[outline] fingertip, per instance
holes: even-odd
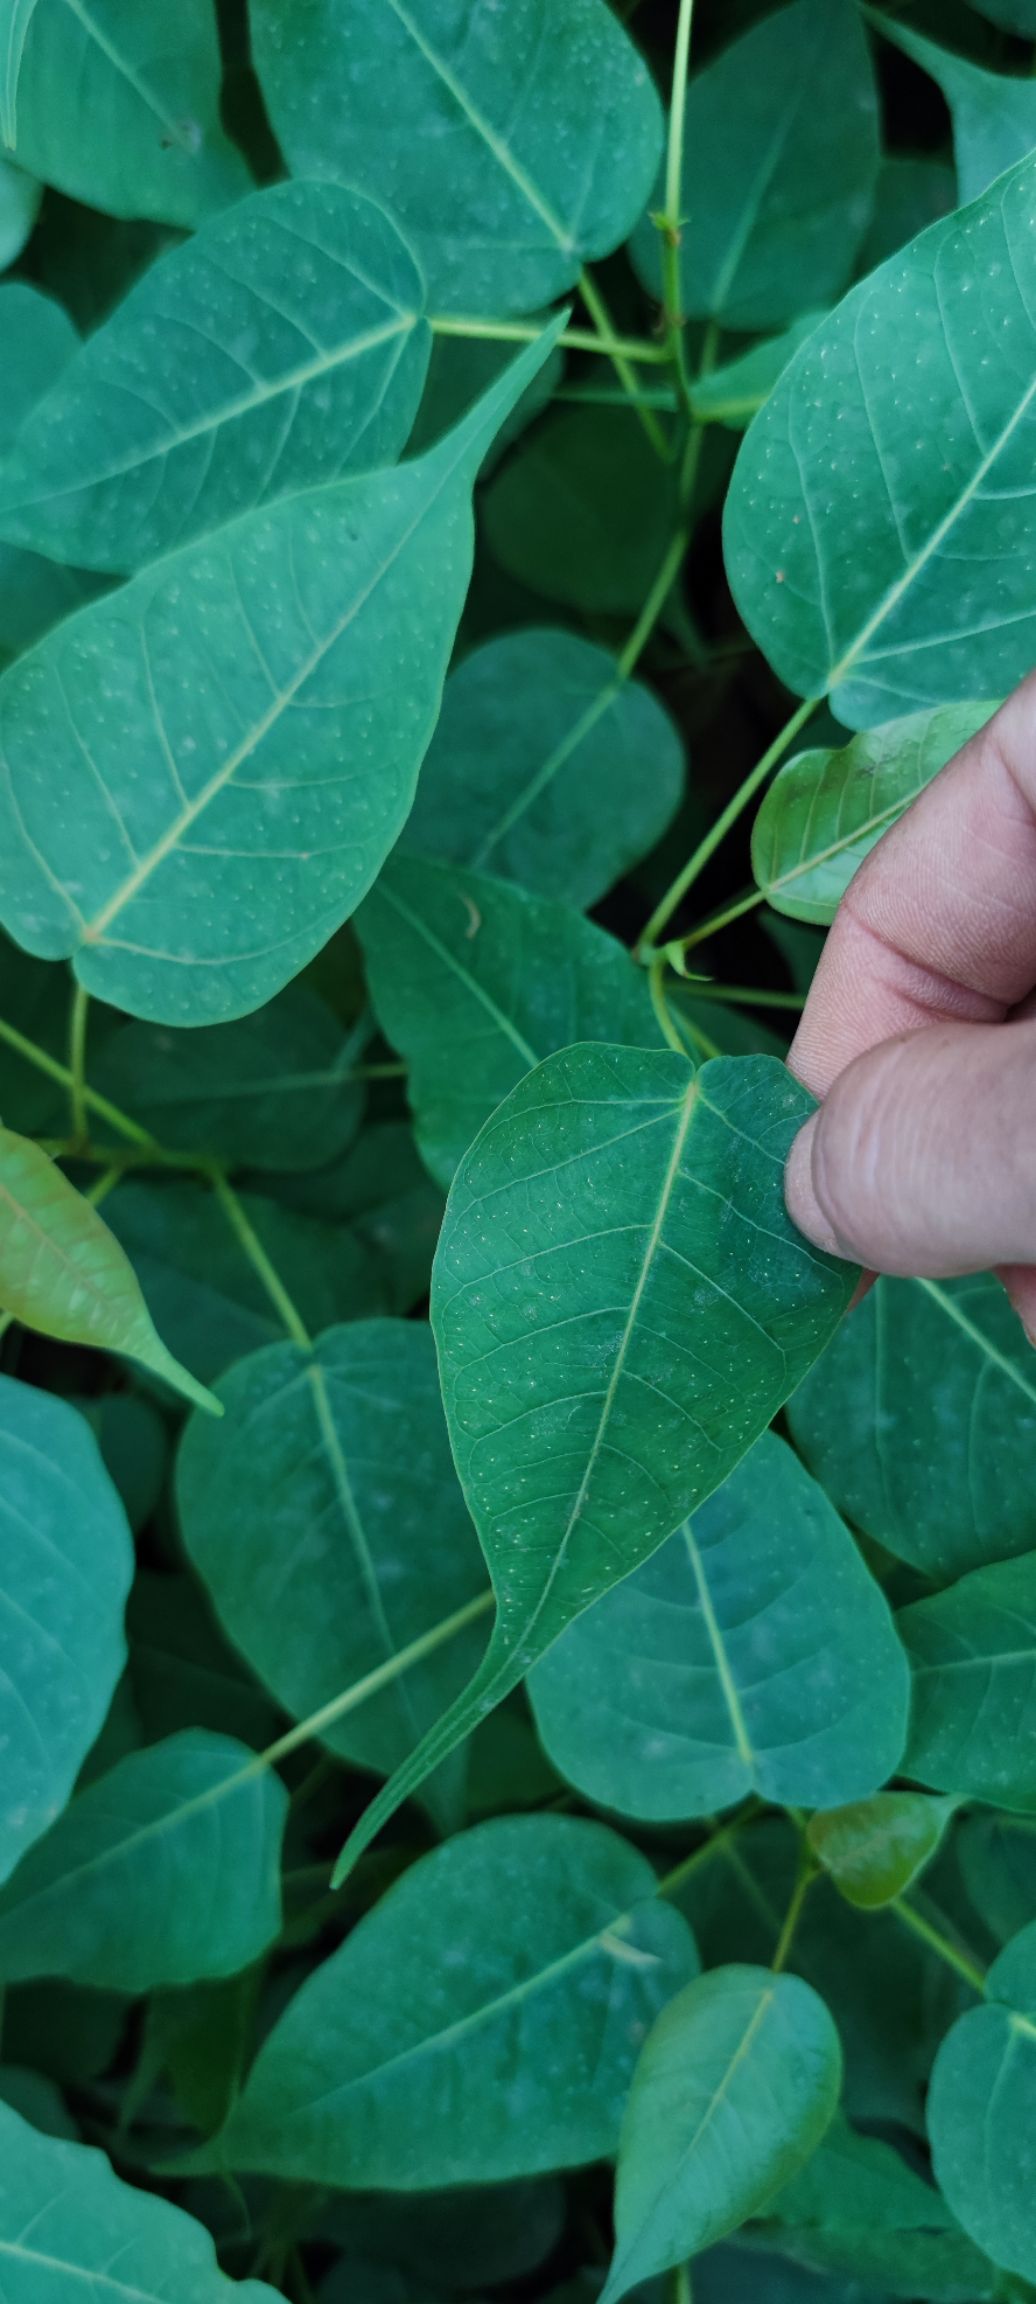
[[[820,1114],[816,1112],[810,1117],[794,1140],[785,1169],[785,1200],[789,1215],[796,1226],[813,1245],[832,1255],[843,1255],[844,1251],[818,1199],[814,1181],[813,1154]]]

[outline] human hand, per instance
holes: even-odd
[[[872,852],[856,875],[837,913],[789,1057],[790,1067],[824,1103],[795,1140],[785,1177],[788,1212],[813,1243],[881,1272],[940,1278],[995,1266],[1034,1344],[1036,1340],[1036,678],[1034,674],[940,774]]]

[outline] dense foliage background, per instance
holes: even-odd
[[[967,2304],[1036,2295],[1036,1377],[996,1280],[884,1282],[843,1322],[857,1275],[806,1248],[783,1210],[782,1161],[811,1104],[780,1062],[836,904],[859,860],[1036,656],[1036,0],[624,0],[0,0],[0,655],[0,2289],[10,2304],[218,2304],[229,2279],[300,2304],[618,2304],[869,2304],[888,2296]]]

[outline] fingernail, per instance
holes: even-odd
[[[819,1112],[813,1114],[794,1140],[785,1170],[785,1198],[788,1211],[795,1225],[813,1244],[831,1254],[838,1256],[845,1253],[822,1210],[815,1191],[813,1179],[813,1146],[820,1116]]]

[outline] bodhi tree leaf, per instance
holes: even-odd
[[[880,1786],[896,1769],[905,1743],[909,1678],[885,1600],[836,1514],[784,1441],[765,1434],[730,1476],[654,1557],[573,1623],[531,1675],[529,1690],[541,1736],[554,1766],[590,1800],[648,1821],[713,1814],[755,1792],[767,1801],[796,1806],[834,1805]]]
[[[946,1589],[901,1610],[896,1621],[910,1659],[914,1690],[910,1734],[904,1768],[922,1782],[1004,1808],[1036,1813],[1036,1551],[980,1568]]]
[[[129,1181],[117,1187],[106,1204],[106,1216],[131,1260],[150,1307],[186,1363],[207,1384],[239,1358],[283,1337],[284,1322],[212,1191],[187,1180],[165,1183]],[[372,1252],[343,1226],[332,1226],[249,1192],[238,1195],[239,1208],[290,1294],[305,1325],[314,1333],[336,1321],[364,1317],[383,1308],[386,1292]]]
[[[32,232],[38,213],[42,196],[42,186],[32,177],[8,162],[0,160],[0,270],[4,270],[16,261]]]
[[[477,1138],[454,1180],[433,1274],[432,1311],[451,1445],[494,1583],[499,1614],[477,1677],[361,1819],[339,1864],[338,1878],[400,1802],[515,1684],[574,1618],[641,1562],[719,1485],[768,1423],[836,1326],[855,1284],[852,1269],[808,1248],[785,1214],[782,1180],[787,1151],[811,1104],[806,1093],[773,1058],[719,1059],[698,1071],[677,1054],[583,1045],[552,1056],[519,1084]]]
[[[883,1792],[825,1814],[814,1815],[806,1831],[809,1845],[848,1902],[864,1910],[874,1910],[902,1895],[937,1852],[954,1811],[955,1801],[934,1799],[921,1793]]]
[[[1016,1936],[994,1962],[986,1977],[986,2004],[960,2017],[944,2040],[935,2062],[928,2102],[928,2125],[936,2176],[950,2206],[967,2233],[998,2264],[1031,2280],[1036,2278],[1036,1927],[1033,1923]]]
[[[63,1402],[2,1375],[0,1382],[0,1626],[0,1878],[5,1880],[23,1853],[52,1823],[71,1793],[76,1775],[101,1728],[125,1661],[123,1612],[133,1573],[133,1546],[123,1508],[101,1461],[95,1440],[84,1420]]]
[[[725,558],[737,605],[751,632],[786,685],[806,697],[830,693],[838,717],[851,727],[874,726],[896,714],[963,696],[1004,694],[1020,679],[1036,652],[1036,493],[1030,485],[1036,422],[1036,231],[1036,155],[1006,174],[978,201],[934,226],[856,287],[800,348],[743,442],[725,510]]]
[[[217,1406],[205,1389],[164,1345],[154,1326],[134,1270],[117,1239],[90,1203],[72,1186],[51,1158],[33,1142],[0,1126],[0,1307],[27,1326],[60,1340],[123,1354],[136,1360],[196,1404],[213,1411]]]
[[[187,227],[251,188],[244,161],[224,136],[219,119],[220,59],[213,0],[179,0],[172,24],[146,0],[92,0],[89,10],[74,0],[0,0],[0,141],[19,166],[71,196],[119,216],[148,216]]]
[[[485,445],[553,344],[560,317],[508,369],[456,431],[423,459],[394,469],[336,482],[242,516],[209,540],[184,547],[60,628],[0,680],[0,750],[5,770],[0,812],[0,913],[15,939],[44,958],[71,957],[85,989],[149,1021],[196,1025],[225,1021],[258,1007],[300,970],[366,893],[408,813],[471,567],[471,489]]]
[[[950,163],[927,157],[889,153],[883,155],[876,186],[873,215],[857,262],[860,277],[896,253],[936,220],[950,213],[958,204],[956,172]]]
[[[763,2217],[739,2234],[739,2245],[782,2248],[809,2266],[866,2281],[884,2296],[923,2297],[933,2304],[978,2304],[1004,2295],[1000,2279],[992,2264],[967,2239],[938,2192],[887,2143],[874,2136],[859,2134],[837,2116],[806,2165],[765,2209]],[[826,2286],[818,2293],[817,2304],[831,2304]],[[854,2286],[854,2304],[863,2304]]]
[[[581,908],[590,907],[661,838],[681,798],[684,770],[678,732],[650,689],[623,676],[620,662],[606,651],[563,630],[531,628],[501,634],[468,655],[447,681],[440,718],[421,771],[415,805],[404,834],[405,846],[498,875]]]
[[[407,856],[391,858],[356,919],[367,962],[370,996],[383,1032],[408,1062],[408,1093],[419,1149],[436,1180],[448,1184],[465,1150],[512,1087],[541,1059],[576,1042],[598,1040],[651,1047],[661,1039],[643,974],[622,944],[566,906],[496,879]]]
[[[128,1022],[106,1037],[90,1067],[91,1083],[155,1135],[166,1149],[197,1152],[263,1171],[306,1171],[338,1158],[355,1136],[363,1111],[364,1089],[348,1079],[358,1048],[326,1006],[305,984],[292,984],[259,1012],[229,1025],[178,1032],[166,1026]]]
[[[820,925],[829,925],[853,875],[870,850],[938,772],[993,714],[994,703],[948,705],[894,720],[838,749],[811,749],[798,754],[781,769],[767,792],[752,829],[752,862],[754,878],[770,904],[787,916]]]
[[[699,1977],[672,2000],[654,2026],[637,2066],[623,2124],[616,2189],[616,2249],[601,2304],[613,2304],[641,2282],[688,2259],[736,2228],[761,2207],[813,2152],[836,2111],[841,2080],[841,2053],[835,2025],[819,1996],[798,1977],[753,1967],[727,1966]]]
[[[496,475],[482,497],[482,527],[491,550],[506,572],[542,597],[585,612],[636,616],[658,571],[676,521],[673,476],[654,451],[630,409],[592,408],[554,409]]]
[[[523,313],[549,302],[573,285],[585,260],[606,254],[626,237],[648,198],[661,145],[661,113],[649,73],[604,0],[567,0],[562,13],[548,0],[509,0],[505,11],[486,0],[276,0],[250,0],[256,65],[278,140],[294,173],[342,179],[382,196],[418,248],[437,309]]]
[[[220,2272],[210,2234],[192,2217],[158,2196],[132,2188],[116,2177],[104,2152],[41,2135],[5,2106],[0,2106],[0,2270],[9,2304],[57,2304],[88,2289],[100,2304],[200,2304],[277,2304],[275,2291],[259,2281],[234,2282]]]
[[[64,1976],[78,1983],[136,1993],[235,1973],[259,1957],[280,1931],[279,1857],[288,1797],[276,1774],[260,1767],[246,1745],[196,1729],[127,1756],[79,1795],[26,1855],[0,1895],[0,1978],[9,1983],[37,1976]]]
[[[31,410],[66,367],[78,347],[79,335],[62,305],[30,285],[20,281],[0,284],[0,326],[5,346],[5,390],[0,416],[0,443],[6,449]]]
[[[812,1470],[845,1517],[898,1556],[942,1582],[989,1561],[1030,1550],[1036,1542],[1036,1383],[1031,1352],[999,1283],[989,1274],[936,1283],[882,1279],[855,1311],[788,1408],[792,1434]]]
[[[326,1729],[325,1741],[341,1755],[386,1774],[399,1762],[467,1679],[485,1642],[480,1598],[486,1591],[485,1567],[450,1457],[430,1331],[417,1323],[382,1320],[328,1331],[310,1353],[281,1343],[237,1363],[219,1389],[226,1412],[219,1449],[208,1448],[201,1418],[189,1425],[178,1464],[178,1499],[185,1543],[227,1633],[295,1719],[311,1714],[458,1613],[465,1618],[443,1642],[355,1713]]]
[[[955,1836],[955,1849],[963,1882],[972,1903],[996,1942],[1001,1946],[1027,1924],[1036,1910],[1036,1818],[978,1810],[962,1818]]]
[[[368,199],[329,184],[281,183],[235,206],[152,266],[34,409],[0,475],[0,531],[15,543],[96,569],[131,570],[254,507],[358,469],[393,463],[405,443],[423,387],[431,335],[422,316],[424,286],[409,250],[387,214]]]
[[[689,83],[679,213],[694,223],[680,238],[680,307],[688,316],[714,318],[733,330],[773,329],[829,301],[844,286],[869,215],[879,156],[877,94],[858,10],[842,0],[795,0],[795,4],[766,16]],[[640,275],[655,293],[661,286],[660,234],[648,218],[635,235],[634,250]]]
[[[961,203],[975,200],[1003,173],[1036,147],[1036,86],[1031,79],[989,71],[916,32],[882,17],[882,32],[936,82],[946,100],[953,125],[954,147]]]
[[[403,2191],[516,2177],[591,2162],[613,2153],[638,2048],[659,2010],[698,1965],[687,1923],[655,1896],[656,1878],[646,1859],[597,1823],[545,1816],[497,1819],[448,1842],[413,1866],[299,1991],[261,2050],[225,2131],[211,2149],[210,2164],[362,2190],[374,2186]]]

